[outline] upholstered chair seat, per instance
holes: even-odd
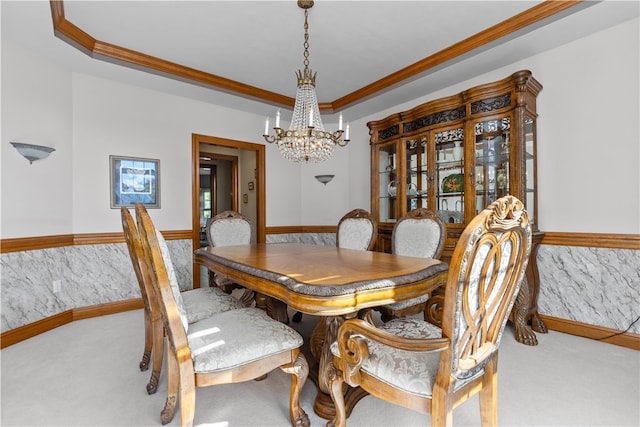
[[[428,397],[432,395],[433,386],[438,369],[440,357],[440,353],[408,352],[403,352],[392,346],[382,344],[373,340],[365,339],[369,352],[369,356],[360,367],[361,372],[365,372],[370,375],[405,392]],[[379,330],[395,335],[407,338],[441,338],[442,332],[440,328],[427,322],[410,318],[403,317],[392,320],[379,326]],[[340,356],[337,340],[331,346],[332,353],[336,356]]]
[[[239,310],[228,311],[189,326],[187,337],[194,362],[194,372],[211,372],[229,369],[258,361],[277,353],[288,352],[300,347],[303,343],[302,337],[294,330],[282,323],[273,321],[263,310],[256,308],[246,308]]]

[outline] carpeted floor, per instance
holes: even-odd
[[[166,377],[162,376],[158,393],[149,396],[144,389],[150,373],[138,369],[143,347],[143,313],[139,310],[75,322],[1,350],[1,426],[160,426],[159,414],[165,399]],[[640,352],[604,343],[555,332],[539,336],[539,346],[529,347],[516,343],[509,325],[501,344],[499,367],[499,425],[504,426],[640,426]],[[212,427],[237,426],[289,426],[288,409],[289,376],[276,369],[265,380],[197,389],[195,425]],[[349,426],[407,426],[430,425],[430,417],[386,403],[369,396],[359,402],[348,421]],[[480,424],[478,401],[476,396],[453,411],[454,426],[474,426]],[[324,426],[325,421],[313,413],[314,385],[309,380],[304,387],[301,404],[310,416],[312,426]],[[307,337],[317,319],[305,314],[302,323],[292,325]],[[179,426],[178,416],[168,425]]]

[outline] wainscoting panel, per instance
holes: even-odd
[[[540,292],[538,303],[540,313],[563,319],[567,319],[617,330],[625,331],[640,314],[640,250],[548,245],[542,244],[538,250],[537,259],[540,278]],[[640,334],[640,321],[629,329],[630,333]]]
[[[266,243],[276,243],[291,242],[307,244],[312,244],[330,246],[336,246],[336,237],[335,233],[284,233],[282,234],[266,234]]]
[[[3,253],[0,255],[1,281],[1,333],[53,316],[71,309],[133,299],[140,298],[140,291],[126,247],[124,243],[81,245]],[[168,244],[181,288],[189,290],[192,286],[192,245],[190,240],[168,240]],[[53,280],[61,280],[61,292],[53,293]]]

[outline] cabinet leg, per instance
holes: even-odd
[[[515,337],[518,342],[528,345],[537,345],[538,341],[534,332],[547,333],[548,331],[547,327],[539,316],[537,303],[539,292],[539,277],[536,259],[539,245],[538,243],[542,236],[536,236],[536,242],[533,243],[528,265],[527,264],[526,274],[512,312],[511,319],[514,324]]]

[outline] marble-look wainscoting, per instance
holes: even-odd
[[[266,236],[266,243],[277,243],[290,242],[331,246],[336,246],[336,233],[287,233],[285,234],[270,234]]]
[[[0,254],[1,280],[1,333],[72,309],[139,298],[140,292],[125,243],[113,244],[83,245]],[[168,243],[178,280],[182,289],[190,289],[192,285],[192,240],[169,240]],[[61,280],[61,292],[53,293],[53,280]]]
[[[624,331],[640,314],[640,250],[541,245],[538,251],[537,260],[540,277],[540,292],[538,300],[539,313],[588,324]],[[629,329],[630,333],[640,334],[640,321]]]

